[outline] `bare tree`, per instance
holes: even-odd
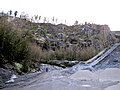
[[[48,17],[47,23],[49,23],[49,19]]]
[[[10,17],[12,14],[12,10],[9,11]]]
[[[78,21],[76,20],[74,24],[74,25],[78,25]]]
[[[25,12],[22,12],[20,16],[21,19],[25,19]]]
[[[41,18],[41,16],[39,16],[39,21]]]
[[[29,15],[27,14],[25,14],[25,20],[29,20]]]
[[[43,23],[47,22],[46,21],[46,17],[44,17]]]
[[[1,13],[2,17],[4,15],[4,11],[2,11]]]
[[[18,12],[19,11],[15,11],[14,14],[15,18],[17,16]]]
[[[12,13],[12,10],[11,10],[7,12],[8,17],[10,15],[11,17]]]
[[[39,16],[39,22],[41,20],[41,16]]]
[[[65,23],[66,25],[66,21],[65,19]]]
[[[38,18],[38,15],[35,15],[35,20],[39,19]]]
[[[33,17],[31,17],[31,22],[33,22]]]
[[[54,16],[52,19],[54,25]]]
[[[56,17],[56,25],[58,20]]]

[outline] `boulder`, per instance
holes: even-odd
[[[5,84],[5,82],[9,80],[11,78],[12,72],[8,70],[1,68],[0,69],[0,88],[3,88]]]
[[[3,81],[1,75],[0,78],[0,89],[2,89],[5,85],[5,83]]]

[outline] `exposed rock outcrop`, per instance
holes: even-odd
[[[111,45],[117,41],[116,37],[115,37],[114,33],[111,32],[109,27],[107,26],[109,25],[102,25],[90,24],[78,25],[72,26],[68,26],[60,24],[60,25],[44,24],[39,24],[39,30],[37,29],[36,31],[37,35],[35,35],[37,42],[41,42],[45,43],[45,41],[47,41],[49,45],[49,48],[53,49],[54,48],[65,48],[72,47],[83,48],[92,46],[96,48],[96,49],[100,49],[100,50],[110,45]],[[39,39],[39,40],[37,39],[38,37]]]
[[[9,80],[12,74],[12,72],[8,70],[1,68],[0,69],[0,88],[3,88],[5,84],[5,82]]]

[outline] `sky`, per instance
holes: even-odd
[[[10,10],[17,11],[18,11],[19,15],[22,11],[23,12],[27,13],[32,16],[33,15],[39,15],[43,17],[53,18],[51,17],[55,16],[53,17],[58,18],[59,22],[62,22],[66,20],[67,24],[69,25],[74,24],[75,21],[78,20],[80,24],[81,23],[87,22],[92,23],[101,24],[101,25],[105,24],[109,25],[110,29],[113,31],[119,30],[120,32],[120,0],[0,0],[0,11],[4,10],[2,11],[6,12]]]

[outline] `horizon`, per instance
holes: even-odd
[[[120,22],[119,24],[120,17],[120,13],[118,12],[120,7],[119,4],[119,0],[109,0],[111,1],[105,0],[89,0],[91,1],[85,0],[57,0],[59,1],[53,0],[43,0],[45,1],[39,0],[34,0],[28,1],[22,0],[18,1],[14,0],[8,1],[10,0],[0,0],[0,13],[3,9],[4,12],[6,12],[10,10],[14,11],[18,11],[18,15],[19,15],[23,12],[30,15],[30,17],[36,15],[40,15],[42,17],[46,17],[50,19],[53,17],[57,18],[59,23],[65,23],[65,19],[67,25],[73,25],[77,19],[78,22],[79,20],[79,24],[85,22],[98,24],[102,25],[106,24],[110,27],[111,31],[120,31]],[[41,3],[43,4],[40,4]]]

